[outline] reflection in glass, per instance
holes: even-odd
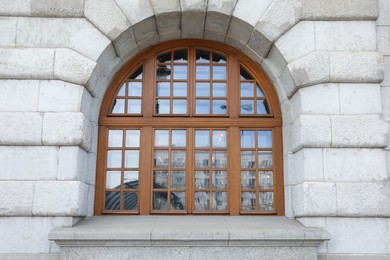
[[[128,102],[128,109],[127,113],[133,114],[137,114],[141,113],[141,99],[129,99]]]
[[[137,193],[133,192],[124,192],[123,195],[123,209],[126,210],[137,210],[138,202],[138,197]]]
[[[264,97],[264,95],[259,85],[257,83],[256,86],[256,96],[259,97]]]
[[[272,153],[271,151],[259,151],[258,154],[258,160],[259,168],[271,168],[273,166],[273,162]]]
[[[185,171],[172,171],[171,174],[171,188],[174,189],[185,189],[186,184],[185,181]]]
[[[261,131],[259,129],[258,134],[258,147],[261,148],[272,148],[272,131],[269,130]]]
[[[119,168],[121,167],[122,155],[122,151],[108,151],[107,158],[107,167],[110,168]]]
[[[107,171],[106,176],[106,188],[109,189],[118,189],[120,188],[121,180],[121,172],[119,171]]]
[[[212,184],[213,188],[221,189],[225,189],[227,186],[227,178],[226,171],[213,171],[212,174]]]
[[[262,189],[272,189],[273,187],[273,172],[271,171],[259,171],[259,188]]]
[[[226,168],[227,164],[227,153],[224,151],[213,151],[212,154],[212,162],[213,168]]]
[[[226,100],[213,100],[212,113],[213,114],[226,114],[227,112]]]
[[[212,95],[215,97],[226,97],[226,83],[213,83],[212,90]]]
[[[213,66],[213,80],[226,80],[226,66]]]
[[[129,82],[129,91],[128,95],[131,96],[142,96],[142,82]]]
[[[157,82],[156,89],[156,96],[166,96],[164,97],[170,96],[170,82]]]
[[[112,113],[119,113],[123,114],[125,109],[125,100],[123,99],[115,99],[114,104],[112,109]]]
[[[183,99],[174,99],[173,102],[173,114],[186,114],[187,112],[187,100]]]
[[[168,188],[168,171],[154,171],[153,176],[153,188],[157,189],[161,189]]]
[[[241,141],[241,148],[255,148],[255,131],[240,131]]]
[[[253,88],[253,83],[251,82],[242,82],[240,85],[240,93],[241,97],[254,97]]]
[[[200,65],[197,65],[196,68],[196,79],[199,80],[205,80],[210,79],[210,67],[208,65],[204,66]]]
[[[205,97],[209,97],[210,95],[210,84],[208,83],[198,83],[200,82],[196,83],[196,96],[198,97],[202,96]]]
[[[125,151],[125,167],[128,168],[138,168],[139,166],[139,151],[137,150],[129,150]]]
[[[222,148],[226,147],[226,131],[224,130],[213,130],[212,133],[212,147],[217,148]]]
[[[154,167],[157,168],[168,168],[168,151],[166,150],[155,150],[154,153]]]
[[[256,167],[255,156],[256,151],[241,151],[241,167],[244,168],[254,168]]]
[[[187,79],[187,66],[183,65],[174,65],[174,79],[177,80],[182,80]]]
[[[253,114],[254,112],[254,101],[252,100],[241,100],[240,109],[240,113],[243,114]]]
[[[213,52],[213,62],[216,63],[226,63],[226,56],[224,55]]]
[[[129,79],[142,79],[142,76],[143,68],[141,65],[139,68],[130,75]]]
[[[241,209],[244,211],[252,211],[256,210],[256,193],[254,192],[242,192],[241,195]]]
[[[154,146],[157,147],[168,147],[169,145],[169,130],[155,130],[154,142]]]
[[[168,99],[157,99],[156,102],[156,114],[169,114],[170,112],[170,100]]]
[[[171,167],[174,168],[185,168],[186,160],[186,152],[184,151],[174,151],[176,150],[172,151],[171,162]]]
[[[202,151],[196,150],[195,153],[195,167],[198,168],[208,168],[210,166],[209,163],[209,152],[207,151]]]
[[[185,82],[174,82],[173,85],[173,96],[176,97],[186,97],[187,95],[187,83]]]
[[[196,114],[209,114],[210,112],[210,101],[208,100],[201,100],[197,99],[196,102]]]
[[[157,79],[170,79],[171,71],[171,66],[169,65],[165,65],[159,64],[161,65],[157,65],[157,69],[156,73],[157,75]]]
[[[225,192],[213,192],[212,195],[213,202],[212,205],[212,209],[215,210],[226,210],[227,208],[227,193]]]
[[[184,49],[180,50],[175,50],[174,53],[174,62],[187,62],[188,58],[188,53],[187,49]]]
[[[170,209],[173,210],[184,210],[185,208],[185,192],[171,192],[170,197]]]
[[[210,184],[209,176],[209,172],[207,171],[195,171],[195,183],[194,185],[195,189],[208,189]]]
[[[168,208],[167,192],[153,192],[153,210],[167,210]]]
[[[209,210],[210,201],[209,192],[195,192],[194,195],[194,200],[195,210],[200,211]]]
[[[266,100],[258,100],[256,101],[257,105],[257,114],[268,114],[270,113],[269,110],[268,104]]]
[[[124,189],[137,189],[138,187],[138,180],[139,176],[138,175],[138,171],[125,171],[124,174]]]
[[[172,147],[186,147],[186,130],[172,130]]]
[[[136,148],[140,146],[140,130],[126,130],[126,147],[136,147]]]
[[[242,171],[241,174],[241,187],[243,190],[248,189],[255,189],[256,187],[256,175],[254,171]]]
[[[122,147],[123,130],[109,130],[108,143],[108,147]]]
[[[197,49],[196,52],[196,61],[197,63],[208,62],[210,61],[210,52],[206,50],[201,50]]]
[[[274,196],[273,192],[260,192],[259,194],[259,198],[260,210],[263,211],[274,211]]]
[[[241,66],[240,69],[240,79],[243,80],[253,80],[253,78],[251,74],[245,69]]]
[[[124,83],[118,93],[117,96],[125,96],[126,94],[125,93],[126,83]]]
[[[195,147],[198,148],[205,148],[210,147],[209,140],[210,135],[210,131],[206,130],[196,130],[195,133]]]
[[[105,209],[108,210],[119,210],[120,208],[120,192],[106,192],[105,195]]]
[[[160,63],[169,62],[171,59],[171,52],[166,52],[162,54],[157,56],[157,61]]]

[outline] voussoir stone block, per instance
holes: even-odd
[[[2,112],[0,115],[0,145],[41,145],[42,124],[43,116],[41,113],[27,112]]]
[[[0,80],[0,112],[10,112],[14,111],[19,112],[37,111],[39,94],[39,80]]]
[[[88,120],[82,113],[78,112],[71,112],[65,113],[44,113],[43,126],[42,141],[44,145],[54,145],[75,146],[79,146],[86,150],[89,150],[91,145],[91,124]]]
[[[378,116],[380,115],[331,115],[332,137],[332,147],[366,147],[370,148],[385,147],[388,145],[388,135],[389,125]]]
[[[133,31],[132,27],[131,27],[116,38],[112,43],[115,49],[116,53],[121,59],[124,63],[126,62],[139,53],[139,48],[135,39],[134,31]]]
[[[155,0],[150,0],[156,19],[157,29],[160,36],[160,41],[164,41],[176,39],[181,37],[181,18],[180,1],[178,0],[165,1]]]
[[[203,0],[181,0],[180,3],[182,13],[181,14],[181,20],[182,38],[203,38],[207,5],[207,1]]]
[[[123,13],[127,18],[129,22],[133,25],[145,19],[153,16],[154,14],[150,1],[130,0],[115,0],[115,1],[120,8]]]
[[[18,181],[0,181],[0,220],[2,216],[30,216],[32,211],[34,182]]]

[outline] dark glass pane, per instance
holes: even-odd
[[[224,55],[213,52],[213,62],[218,63],[226,63],[226,56]]]
[[[141,65],[139,68],[130,75],[129,79],[142,79],[142,74],[143,68]]]
[[[258,133],[258,147],[261,148],[272,148],[272,131],[268,130],[264,130],[264,131],[259,130]]]
[[[167,210],[168,208],[168,201],[167,192],[153,192],[153,210]]]
[[[273,192],[260,192],[259,195],[259,202],[260,210],[263,211],[274,211],[274,196]]]
[[[212,92],[213,97],[226,97],[227,92],[226,89],[226,83],[213,83]]]
[[[196,83],[196,96],[199,97],[209,97],[210,95],[210,84],[208,83],[198,83],[200,82]]]
[[[138,197],[137,193],[133,192],[124,192],[123,195],[123,204],[124,210],[137,210],[138,206]]]
[[[108,147],[122,147],[123,143],[122,144],[123,138],[123,131],[121,130],[109,130],[108,143]]]
[[[212,180],[213,188],[222,189],[228,188],[227,187],[227,176],[226,171],[213,171],[212,174]]]
[[[169,114],[170,112],[170,100],[168,99],[157,99],[156,102],[156,114]]]
[[[123,99],[115,99],[114,104],[112,109],[112,113],[123,114],[125,109],[125,100]]]
[[[241,141],[241,148],[255,148],[255,131],[252,131],[246,130],[244,131],[240,131]]]
[[[213,151],[212,154],[212,164],[213,168],[226,168],[227,166],[227,153],[224,151]]]
[[[106,189],[120,189],[121,181],[121,172],[119,171],[107,171],[106,174]]]
[[[141,99],[129,99],[128,102],[128,111],[126,111],[130,114],[140,114],[141,112]]]
[[[273,172],[271,171],[259,171],[259,188],[262,189],[273,189]]]
[[[210,52],[207,50],[201,50],[197,49],[196,52],[196,61],[197,63],[206,62],[210,62]]]
[[[256,193],[254,192],[242,192],[241,195],[241,209],[244,211],[252,211],[256,210]]]
[[[209,160],[209,152],[207,151],[201,151],[197,150],[196,152],[195,150],[195,167],[198,168],[209,168],[210,164]]]
[[[194,195],[194,200],[195,210],[200,211],[210,210],[209,209],[210,205],[210,201],[209,192],[195,192]]]
[[[248,189],[255,189],[256,187],[256,173],[253,171],[242,171],[241,174],[241,189],[245,190]]]
[[[185,192],[171,192],[170,197],[170,209],[173,210],[184,210],[185,208]]]
[[[241,97],[254,97],[254,92],[253,94],[254,89],[253,88],[254,86],[252,82],[242,82],[240,85],[240,93]]]
[[[206,80],[210,79],[210,67],[206,65],[206,66],[197,65],[196,68],[196,79],[199,80]]]
[[[175,65],[174,68],[174,79],[177,80],[183,80],[187,79],[187,66],[179,65]]]
[[[184,49],[180,50],[175,50],[174,53],[174,62],[187,62],[188,58],[188,51],[187,49]]]
[[[137,171],[125,171],[124,174],[124,189],[136,189],[138,188],[138,184],[139,172]]]
[[[209,172],[207,171],[195,171],[195,183],[194,185],[195,189],[208,189],[210,185],[209,174]]]
[[[186,114],[187,112],[187,101],[184,99],[174,99],[173,102],[173,114]]]
[[[160,55],[157,56],[157,60],[159,63],[170,62],[171,58],[171,52],[167,52],[165,53],[164,53]]]
[[[185,189],[186,185],[185,178],[185,171],[172,171],[171,174],[171,188],[174,189]]]
[[[186,130],[172,130],[172,147],[186,147]]]
[[[157,82],[156,89],[156,96],[158,97],[162,96],[169,97],[170,95],[170,82]]]
[[[225,148],[226,146],[226,139],[227,141],[226,135],[226,131],[224,130],[213,130],[212,133],[212,147],[217,148]]]
[[[256,166],[255,151],[241,151],[241,167],[244,168],[255,168]]]
[[[125,90],[126,92],[126,83],[124,83],[118,93],[117,96],[125,96],[126,95]]]
[[[154,171],[153,176],[153,188],[158,189],[164,189],[168,188],[168,171]]]
[[[212,114],[227,114],[227,109],[226,100],[213,100],[212,110]]]
[[[243,114],[254,114],[254,101],[252,100],[241,100],[240,109],[240,113]]]
[[[154,146],[157,147],[168,147],[169,145],[169,130],[155,130],[154,142]]]
[[[213,80],[226,80],[226,66],[213,66]]]
[[[125,151],[125,168],[138,168],[139,166],[139,150],[129,150]]]
[[[170,79],[171,71],[171,66],[169,65],[157,65],[157,79]]]
[[[154,167],[157,168],[168,168],[168,151],[166,150],[155,150],[154,153]]]
[[[173,85],[173,96],[176,97],[186,97],[187,95],[187,83],[185,82],[174,82]]]
[[[271,151],[259,151],[258,154],[258,167],[261,168],[271,168],[273,166],[273,162],[272,153]]]
[[[129,91],[128,95],[131,96],[142,96],[142,82],[130,82],[128,83],[129,85]]]
[[[213,202],[212,205],[212,210],[226,210],[227,208],[227,192],[213,192],[212,195]]]
[[[208,100],[201,100],[197,99],[196,102],[196,114],[209,114],[210,112],[210,101]]]
[[[120,192],[106,192],[105,195],[105,209],[108,210],[119,210],[120,208]]]
[[[198,148],[205,148],[210,147],[209,140],[210,131],[206,130],[196,130],[195,133],[195,147]]]
[[[257,100],[257,114],[268,114],[270,113],[267,101],[265,100]]]
[[[245,69],[241,66],[240,69],[240,79],[243,80],[253,80],[253,78],[251,74]]]

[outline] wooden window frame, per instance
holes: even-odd
[[[249,214],[262,215],[284,215],[283,155],[282,146],[282,121],[280,107],[276,92],[266,75],[258,65],[240,51],[227,45],[212,41],[200,40],[179,40],[164,43],[146,50],[139,54],[120,69],[113,79],[103,99],[99,119],[99,126],[95,199],[94,215],[109,214],[137,214],[146,215],[159,213],[152,211],[152,189],[153,171],[152,158],[153,144],[151,144],[151,138],[155,129],[187,129],[186,190],[186,204],[187,210],[182,212],[162,212],[166,214],[214,214],[245,215]],[[155,109],[156,55],[166,51],[186,48],[192,50],[196,48],[208,50],[227,55],[227,93],[226,97],[228,110],[226,115],[195,115],[195,92],[194,65],[189,64],[194,60],[194,51],[190,52],[188,59],[187,110],[187,115],[155,115]],[[228,212],[193,212],[194,174],[194,166],[192,162],[194,158],[194,130],[201,129],[226,129],[228,133],[227,148],[228,166]],[[137,211],[105,211],[104,208],[107,149],[108,129],[141,129],[139,179],[138,193],[139,197]],[[241,212],[241,173],[240,157],[236,155],[240,153],[240,131],[245,129],[264,130],[273,130],[273,139],[274,203],[275,212]],[[141,65],[143,66],[142,110],[142,114],[112,114],[110,110],[117,93],[130,74]],[[264,115],[255,114],[251,115],[240,115],[240,66],[243,66],[260,86],[268,103],[270,114]]]

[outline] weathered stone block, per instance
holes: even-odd
[[[151,16],[140,22],[133,25],[133,29],[135,38],[139,48],[142,50],[159,43],[159,36],[157,30],[156,20],[154,16]]]
[[[151,0],[150,2],[156,18],[157,29],[160,36],[160,41],[167,41],[167,40],[180,38],[181,32],[181,27],[180,0],[167,1]]]
[[[26,216],[31,215],[33,200],[33,196],[34,182],[18,181],[0,181],[0,216]]]
[[[19,111],[37,111],[38,104],[39,88],[39,81],[21,80],[0,80],[0,111],[4,112]]]
[[[381,103],[381,90],[379,84],[339,84],[340,100],[340,114],[379,114],[382,112]]]
[[[133,57],[139,52],[139,48],[135,39],[133,28],[131,27],[116,38],[113,42],[114,47],[117,54],[121,59],[124,63],[131,59]]]
[[[382,111],[383,119],[387,121],[390,121],[390,87],[382,87],[380,88],[381,94],[381,98],[382,102],[381,103],[382,107]]]
[[[238,0],[233,12],[233,16],[249,24],[253,27],[254,27],[260,18],[266,11],[269,7],[272,2],[272,0],[259,1],[255,0]],[[254,13],[253,10],[257,10]]]
[[[41,113],[23,112],[2,112],[0,115],[0,134],[0,145],[42,145],[41,139],[43,115]]]
[[[282,75],[285,71],[287,64],[286,60],[284,58],[276,47],[274,46],[269,53],[266,59],[265,58],[263,62],[261,65],[267,75],[271,80],[273,82],[278,78],[282,76]]]
[[[17,26],[18,18],[12,17],[0,17],[0,33],[3,37],[0,37],[0,46],[3,47],[8,47],[15,46],[16,38],[16,33],[15,29]]]
[[[323,154],[322,149],[309,149],[305,148],[292,155],[291,160],[292,167],[291,168],[292,172],[289,174],[291,177],[291,184],[298,184],[306,181],[320,182],[324,180],[323,169]]]
[[[376,40],[377,50],[387,56],[390,55],[390,44],[388,44],[390,41],[390,33],[389,26],[377,26],[376,29]]]
[[[203,34],[205,25],[205,21],[207,5],[207,1],[201,0],[181,0],[180,3],[182,13],[181,14],[181,20],[182,38],[203,38]]]
[[[132,25],[134,25],[145,19],[150,17],[154,15],[152,7],[150,1],[130,0],[115,0],[121,10],[125,15]]]
[[[62,147],[59,149],[58,172],[58,180],[71,180],[75,181],[76,180],[82,182],[86,182],[87,176],[90,172],[88,170],[88,153],[82,149],[78,147]]]

